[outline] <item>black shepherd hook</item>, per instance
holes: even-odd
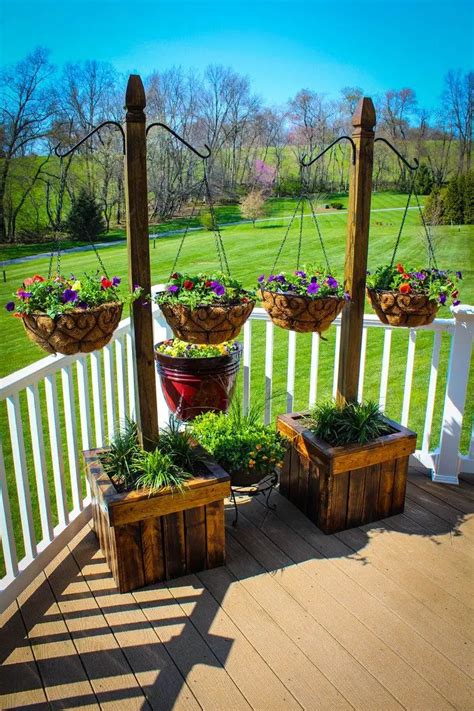
[[[125,134],[123,128],[121,124],[115,121],[110,120],[102,123],[96,127],[76,144],[74,146],[64,153],[60,154],[58,150],[61,144],[57,145],[54,150],[56,156],[60,158],[66,157],[72,153],[95,133],[105,126],[109,125],[113,125],[120,130],[122,136],[123,152],[125,156]]]
[[[204,146],[209,153],[205,156],[196,149],[182,137],[168,126],[165,124],[160,122],[156,122],[148,125],[146,129],[146,134],[147,136],[151,128],[156,127],[162,127],[170,133],[177,139],[182,143],[187,146],[190,150],[203,160],[207,160],[211,154],[211,150],[207,144],[204,144]]]
[[[301,166],[305,167],[309,167],[313,164],[335,145],[339,142],[343,140],[347,140],[351,143],[352,149],[352,164],[355,165],[356,159],[356,146],[352,138],[344,135],[339,137],[335,140],[329,145],[320,153],[314,158],[307,162],[305,162],[306,154],[302,154],[300,161]]]
[[[417,158],[414,158],[414,165],[411,165],[399,152],[388,140],[382,137],[378,137],[374,139],[374,143],[377,142],[382,142],[386,144],[398,157],[408,168],[412,172],[416,171],[419,167],[419,162]]]

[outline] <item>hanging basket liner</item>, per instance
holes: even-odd
[[[418,293],[402,294],[398,291],[384,290],[377,290],[367,288],[367,292],[369,300],[374,310],[382,323],[397,327],[417,327],[427,325],[433,322],[436,316],[439,306],[438,302],[434,300],[430,300],[428,296]]]
[[[251,314],[255,305],[254,300],[249,302],[232,305],[205,305],[192,308],[180,303],[173,304],[167,303],[160,304],[161,311],[176,337],[187,343],[217,345],[223,342],[235,339],[238,335],[242,327]]]
[[[331,296],[313,299],[299,295],[283,294],[261,290],[263,305],[274,324],[284,329],[303,333],[312,332],[325,332],[342,310],[346,300],[341,297]]]
[[[80,352],[87,353],[103,348],[110,340],[121,319],[123,307],[122,303],[112,302],[88,309],[75,309],[59,316],[54,319],[43,313],[26,314],[22,318],[25,329],[30,339],[46,352],[54,354],[59,353],[66,355],[73,355]]]

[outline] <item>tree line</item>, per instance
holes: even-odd
[[[0,242],[18,241],[60,231],[74,202],[84,190],[98,202],[107,229],[124,222],[123,162],[121,136],[114,127],[107,127],[81,146],[77,153],[60,160],[53,153],[58,143],[64,152],[97,125],[106,120],[122,121],[125,78],[109,64],[93,61],[53,67],[47,50],[39,47],[20,62],[0,71],[1,116],[0,135]],[[339,135],[351,133],[351,117],[363,90],[358,87],[344,87],[336,100],[313,89],[300,89],[284,106],[270,107],[252,91],[250,80],[227,67],[211,65],[202,74],[177,68],[152,73],[144,79],[147,97],[146,120],[164,122],[200,149],[206,142],[213,152],[206,169],[215,200],[235,202],[256,189],[275,195],[296,195],[301,187],[300,155],[315,155]],[[468,173],[471,169],[474,98],[474,72],[451,71],[446,74],[438,108],[428,110],[419,106],[414,89],[391,89],[374,99],[377,113],[377,134],[390,140],[404,157],[421,161],[423,183],[440,188],[451,177]],[[190,200],[199,193],[203,174],[203,162],[166,132],[154,128],[148,136],[149,214],[151,223],[188,211]],[[343,192],[347,190],[350,157],[348,145],[339,144],[308,170],[304,178],[311,192]],[[406,166],[384,146],[377,143],[374,162],[374,189],[407,190],[410,179]]]

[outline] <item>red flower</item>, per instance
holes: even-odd
[[[194,288],[194,284],[192,281],[188,280],[186,280],[183,285],[184,289],[188,290],[192,290]]]
[[[211,280],[207,280],[205,283],[205,286],[209,288],[210,286],[211,288],[212,282]]]
[[[244,297],[241,299],[242,303],[246,303],[250,300],[246,297]]]
[[[112,280],[105,278],[107,277],[102,277],[101,281],[101,285],[103,289],[106,289],[112,287],[113,283]]]
[[[175,272],[171,275],[171,279],[178,279],[179,277],[179,273]]]
[[[410,276],[408,274],[404,273],[403,272],[402,278],[408,280],[409,280]]]
[[[34,282],[34,278],[26,278],[23,283],[24,286],[29,286],[33,284]]]
[[[458,295],[458,290],[454,290],[456,291],[452,292],[451,296],[454,300]]]
[[[401,263],[398,263],[396,267],[398,272],[403,274],[406,271]]]
[[[406,294],[410,293],[411,289],[411,288],[410,284],[406,283],[404,283],[400,285],[399,289],[400,293],[405,294]]]
[[[36,273],[33,277],[33,281],[34,283],[39,282],[43,282],[45,281],[43,277],[37,274]]]

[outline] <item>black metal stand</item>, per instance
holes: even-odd
[[[238,486],[231,486],[231,495],[230,497],[235,509],[235,518],[232,524],[236,528],[238,521],[238,508],[236,498],[236,494],[242,493],[249,497],[252,497],[260,495],[266,495],[265,502],[265,506],[271,510],[276,510],[276,505],[270,504],[270,497],[278,482],[278,475],[276,472],[266,477],[256,484],[248,487]]]

